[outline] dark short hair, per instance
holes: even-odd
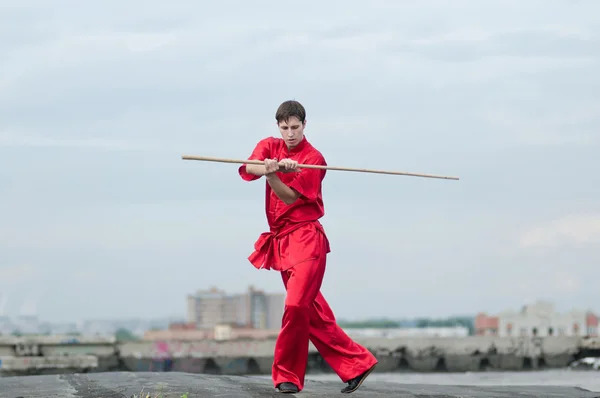
[[[289,100],[282,103],[278,108],[275,117],[278,124],[283,121],[287,122],[290,117],[297,117],[302,124],[306,118],[306,113],[305,109],[302,104],[297,101],[293,100]]]

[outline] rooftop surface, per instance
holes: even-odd
[[[140,373],[119,372],[115,373],[70,374],[60,375],[5,377],[0,379],[0,398],[120,398],[143,397],[179,398],[188,393],[187,397],[210,397],[229,398],[290,396],[309,397],[343,397],[349,395],[340,393],[340,389],[344,386],[341,382],[308,381],[303,391],[298,394],[281,394],[276,391],[268,378],[236,376],[215,376],[202,374],[170,373]],[[599,398],[600,394],[574,387],[538,386],[467,386],[425,385],[385,383],[367,380],[360,389],[349,396],[356,397],[441,397],[448,398],[487,397],[502,398],[514,397]]]

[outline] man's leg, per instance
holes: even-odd
[[[308,357],[310,320],[313,306],[321,285],[325,268],[325,255],[318,259],[301,263],[286,271],[282,272],[282,278],[287,291],[281,330],[276,341],[272,371],[273,384],[277,388],[282,383],[292,383],[300,390],[304,388],[305,375]]]
[[[365,348],[352,340],[337,323],[332,310],[321,293],[319,292],[313,304],[310,314],[310,339],[323,358],[339,376],[344,383],[349,383],[344,392],[351,392],[358,388],[364,379],[377,363],[375,356]]]

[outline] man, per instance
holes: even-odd
[[[262,140],[257,144],[249,159],[263,161],[260,165],[246,164],[239,167],[239,174],[245,181],[254,181],[264,176],[266,180],[266,216],[271,231],[261,234],[255,245],[255,250],[248,258],[256,268],[272,269],[280,272],[287,292],[281,330],[276,342],[272,375],[275,388],[284,393],[296,393],[304,388],[305,375],[310,339],[324,359],[347,385],[341,392],[352,393],[359,387],[377,363],[376,357],[365,348],[351,340],[337,324],[333,313],[320,291],[326,265],[326,257],[330,251],[329,242],[319,220],[324,214],[321,186],[326,170],[319,169],[297,168],[297,164],[327,165],[321,153],[308,142],[304,134],[306,123],[306,113],[304,107],[297,101],[285,101],[278,107],[275,117],[282,138],[269,137]]]

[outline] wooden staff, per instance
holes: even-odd
[[[303,164],[298,164],[297,168],[318,169],[344,171],[368,173],[385,174],[411,176],[418,177],[442,179],[455,180],[459,180],[458,177],[445,176],[425,174],[390,171],[381,170],[365,169],[352,168],[328,166]],[[216,162],[226,163],[245,164],[264,165],[264,161],[254,160],[248,160],[232,159],[209,157],[201,156],[183,155],[182,160],[192,160]]]

